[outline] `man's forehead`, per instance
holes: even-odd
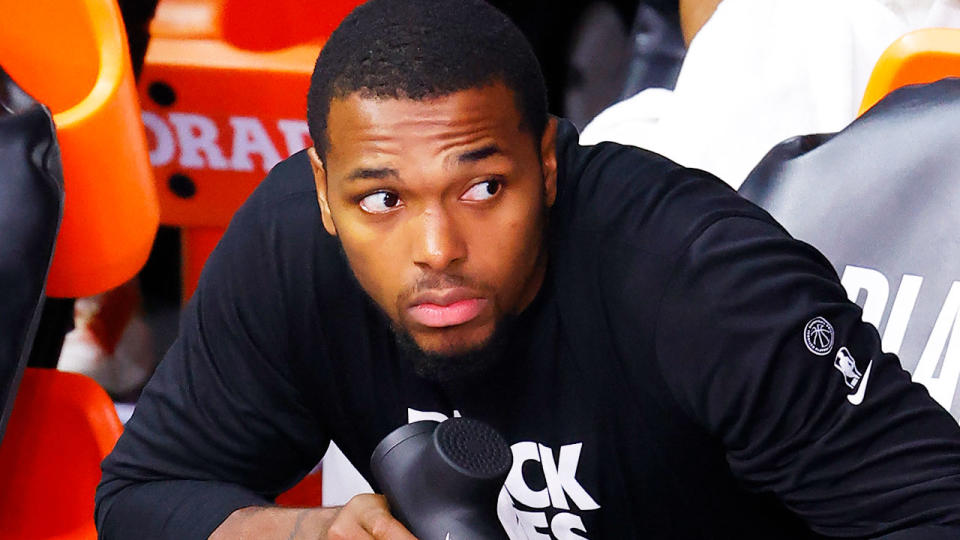
[[[359,91],[331,101],[328,123],[328,134],[332,148],[339,143],[355,143],[402,138],[447,139],[452,140],[482,133],[497,137],[513,137],[522,130],[522,117],[516,105],[513,91],[501,83],[472,88],[446,94],[419,99],[382,97]]]

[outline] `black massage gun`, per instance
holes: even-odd
[[[420,540],[509,540],[497,517],[497,498],[512,464],[512,453],[504,438],[490,426],[480,421],[464,418],[452,418],[443,422],[421,421],[402,426],[389,434],[378,444],[371,457],[372,473],[387,499],[393,514]]]

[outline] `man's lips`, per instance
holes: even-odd
[[[475,292],[465,288],[454,288],[437,291],[428,291],[417,295],[406,311],[415,322],[426,327],[439,328],[460,325],[475,319],[481,312],[488,301]]]

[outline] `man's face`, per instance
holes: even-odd
[[[311,149],[319,202],[327,231],[338,236],[357,281],[398,327],[407,333],[424,352],[441,355],[458,355],[479,349],[491,338],[499,320],[522,310],[533,299],[542,283],[546,262],[543,238],[547,210],[556,194],[555,121],[551,120],[542,140],[537,141],[522,124],[512,91],[500,83],[424,100],[365,98],[359,92],[331,102],[327,126],[329,149],[323,163]]]

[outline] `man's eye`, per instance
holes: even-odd
[[[401,201],[396,193],[380,191],[372,194],[365,197],[359,202],[362,209],[368,212],[377,214],[389,212],[398,207]]]
[[[502,184],[499,180],[488,180],[474,185],[468,190],[464,194],[461,198],[464,200],[473,201],[482,201],[490,199],[494,196],[501,190]]]

